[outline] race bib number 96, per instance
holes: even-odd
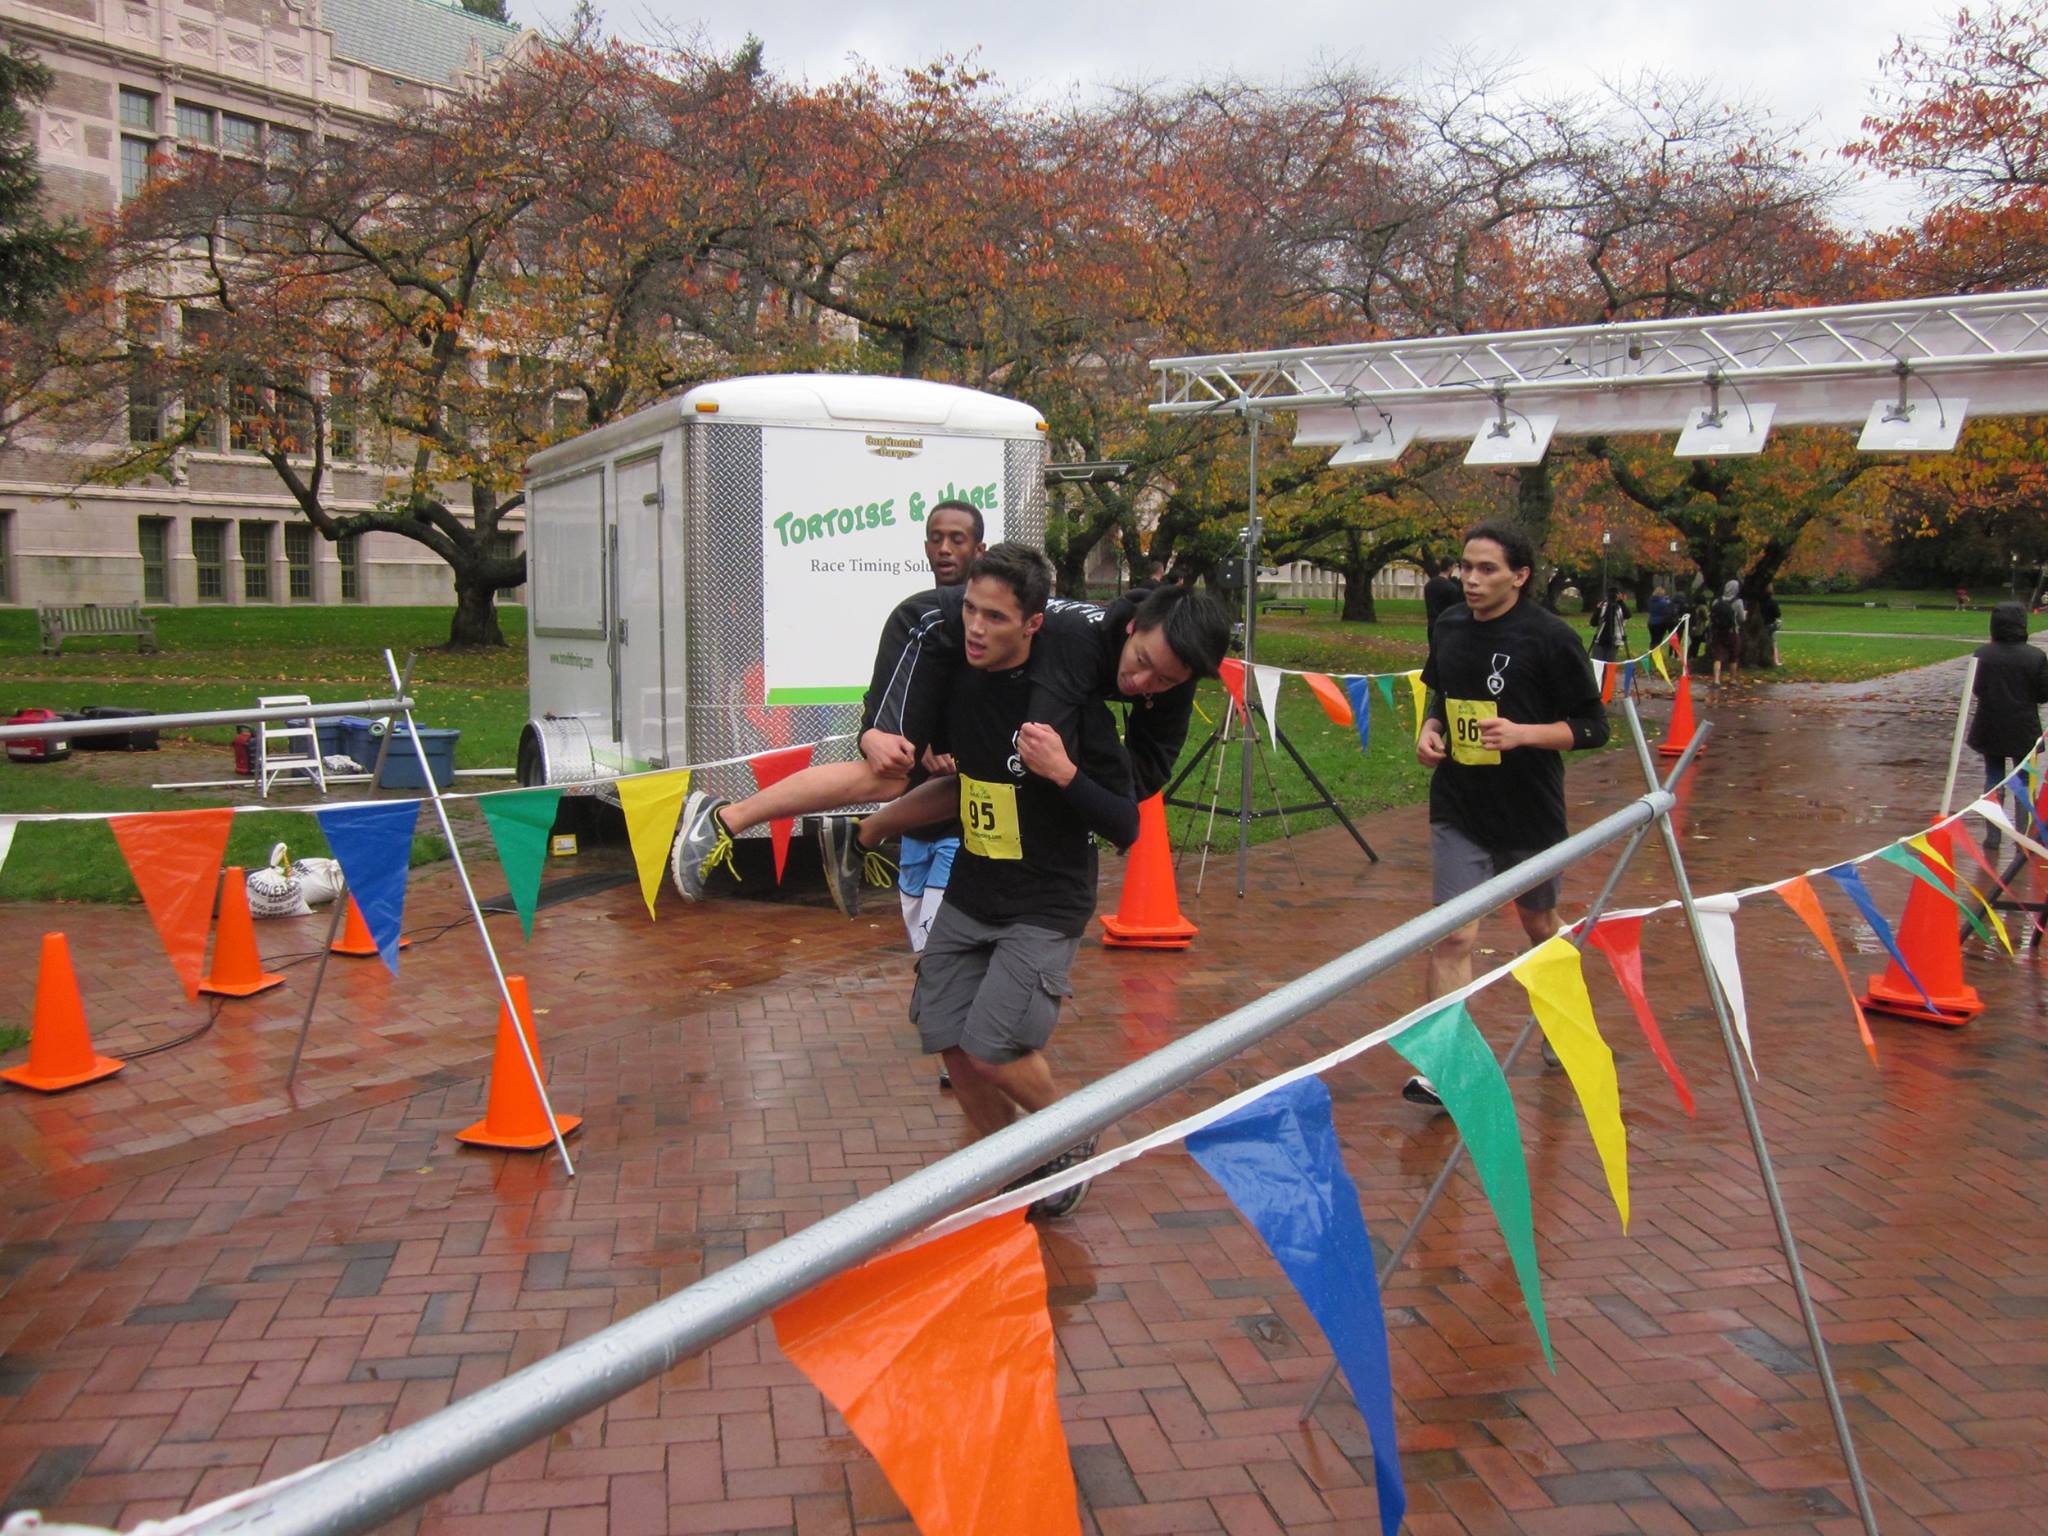
[[[1452,757],[1458,763],[1469,765],[1497,765],[1501,760],[1501,753],[1484,747],[1481,730],[1482,722],[1498,718],[1498,706],[1492,701],[1471,700],[1446,697],[1445,701]]]
[[[1017,813],[1017,799],[1015,785],[985,782],[962,774],[960,778],[960,816],[963,827],[963,844],[970,853],[993,860],[1021,860],[1023,856]]]

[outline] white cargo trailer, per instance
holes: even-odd
[[[854,730],[882,621],[897,601],[931,584],[922,549],[924,513],[936,502],[958,496],[983,509],[989,542],[1008,537],[1043,547],[1045,424],[1034,408],[989,394],[925,381],[838,375],[770,375],[706,384],[533,456],[526,472],[530,711],[517,756],[520,782],[572,787],[650,767],[704,764]],[[736,764],[704,771],[698,784],[726,796],[752,791],[749,769]]]

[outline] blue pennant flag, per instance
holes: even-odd
[[[323,809],[315,814],[333,854],[342,867],[348,895],[354,899],[385,964],[396,975],[411,844],[421,803],[417,799]]]
[[[1899,947],[1893,932],[1882,916],[1854,864],[1845,863],[1825,870],[1827,874],[1847,893],[1906,978],[1921,995],[1930,1011],[1941,1012],[1912,970]]]
[[[1369,749],[1370,739],[1370,702],[1371,680],[1368,676],[1347,675],[1342,682],[1352,707],[1362,751]]]
[[[2020,827],[2031,836],[2038,836],[2037,825],[2039,819],[2035,804],[2028,788],[2026,767],[2023,762],[2008,778],[2007,782],[2026,817]]]
[[[1634,688],[1636,671],[1636,663],[1632,660],[1624,663],[1620,689],[1621,694],[1625,697],[1631,694]]]
[[[1407,1508],[1395,1432],[1388,1346],[1372,1252],[1356,1189],[1340,1158],[1328,1091],[1320,1078],[1308,1077],[1268,1094],[1187,1137],[1188,1150],[1220,1186],[1274,1255],[1333,1347],[1370,1433],[1383,1536],[1396,1536]]]

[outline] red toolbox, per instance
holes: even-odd
[[[6,745],[6,756],[12,762],[47,762],[64,760],[70,755],[71,745],[69,738],[59,736],[9,739]],[[11,725],[33,724],[47,722],[61,722],[65,717],[55,711],[42,708],[18,709],[7,723]]]

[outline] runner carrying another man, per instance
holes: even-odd
[[[1439,906],[1567,837],[1563,752],[1601,747],[1610,733],[1589,658],[1568,623],[1523,596],[1535,564],[1532,543],[1519,527],[1488,522],[1467,531],[1461,568],[1463,602],[1444,611],[1432,630],[1423,676],[1431,701],[1417,744],[1417,760],[1434,770],[1429,791],[1434,901]],[[1443,938],[1429,953],[1427,997],[1438,998],[1469,983],[1476,921]],[[1515,909],[1532,947],[1557,934],[1559,883],[1555,878],[1515,898]],[[1409,1101],[1437,1107],[1442,1101],[1426,1077],[1416,1076],[1402,1090]]]
[[[996,544],[970,566],[962,604],[962,667],[951,682],[940,729],[958,770],[957,800],[963,837],[946,896],[925,943],[909,1008],[926,1052],[940,1055],[977,1139],[1060,1097],[1045,1053],[1065,995],[1078,942],[1097,905],[1096,835],[1123,849],[1137,839],[1138,818],[1128,767],[1104,703],[1093,699],[1082,705],[1072,734],[1029,718],[1034,690],[1034,641],[1042,627],[1052,571],[1042,555],[1022,544]],[[1038,1202],[1034,1215],[1062,1217],[1080,1203],[1085,1183]],[[1093,1156],[1093,1137],[1031,1174],[1033,1179]]]

